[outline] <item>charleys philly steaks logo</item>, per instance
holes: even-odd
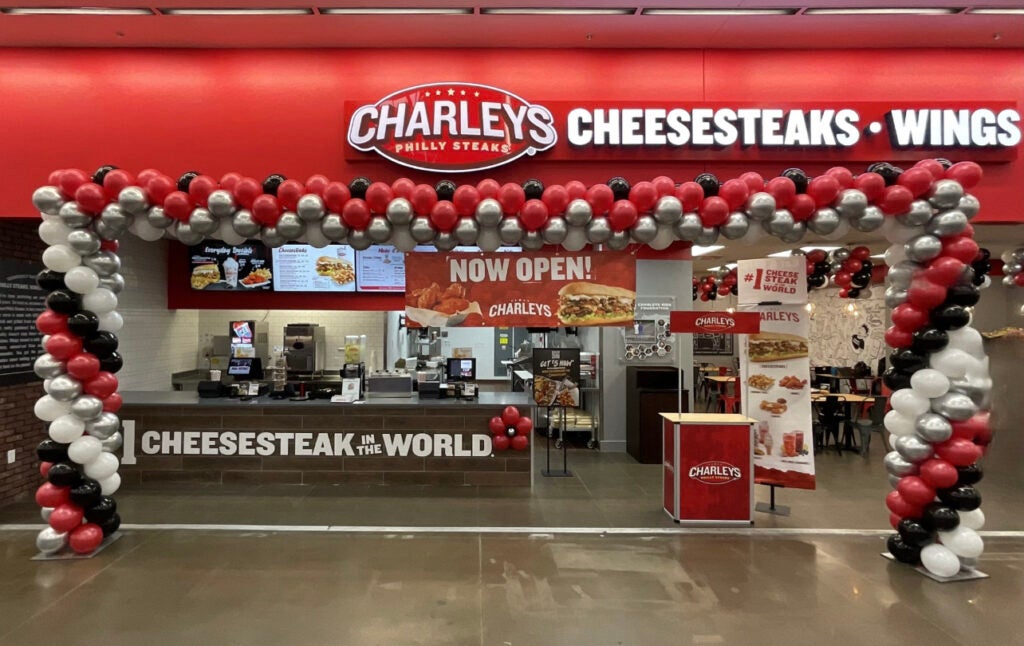
[[[689,478],[700,481],[705,484],[724,484],[738,480],[742,478],[742,472],[740,468],[727,462],[715,460],[716,461],[709,461],[690,467],[688,474]]]
[[[502,166],[521,157],[550,149],[558,138],[551,112],[544,106],[531,104],[522,98],[505,90],[483,85],[458,82],[446,82],[422,85],[397,91],[372,104],[358,107],[350,119],[347,138],[350,145],[360,151],[375,152],[396,163],[418,170],[452,172],[470,172]]]
[[[695,323],[697,327],[702,329],[706,332],[711,333],[720,333],[728,331],[735,327],[736,323],[732,317],[725,315],[710,315],[697,318]]]

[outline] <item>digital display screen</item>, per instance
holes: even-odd
[[[233,358],[229,360],[227,371],[229,375],[236,376],[249,376],[252,370],[252,359],[247,359]]]
[[[446,373],[449,381],[470,381],[475,380],[476,364],[476,360],[472,358],[467,359],[463,358],[449,358],[447,361],[447,369]]]

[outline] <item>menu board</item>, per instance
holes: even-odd
[[[348,245],[329,245],[319,249],[309,245],[297,244],[287,244],[273,249],[273,260],[276,273],[275,291],[290,292],[354,292],[356,288],[356,252]]]
[[[43,291],[35,282],[36,275],[43,267],[39,265],[3,260],[0,264],[0,324],[4,332],[0,336],[0,384],[27,383],[37,378],[33,370],[34,361],[39,354],[39,333],[35,326],[36,317],[45,308]]]
[[[389,245],[374,245],[365,250],[356,252],[356,280],[357,290],[361,292],[405,292],[405,253]]]
[[[225,290],[238,291],[249,290],[260,291],[271,290],[274,285],[274,276],[273,267],[268,249],[261,243],[252,241],[239,245],[232,245],[210,241],[189,247],[191,274],[190,280],[192,289],[207,291],[221,291]]]
[[[534,400],[538,406],[574,408],[580,405],[579,385],[581,377],[580,362],[580,349],[557,348],[538,348],[533,350]]]

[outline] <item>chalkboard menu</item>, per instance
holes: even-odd
[[[726,355],[730,356],[734,354],[734,335],[703,333],[693,333],[694,350],[693,351],[694,355]]]
[[[35,282],[36,274],[44,268],[40,265],[0,259],[0,357],[0,384],[4,385],[30,382],[37,378],[33,370],[34,361],[42,352],[39,345],[40,335],[35,326],[35,320],[45,307],[44,299],[45,295]]]

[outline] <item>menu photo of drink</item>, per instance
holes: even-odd
[[[320,248],[302,244],[287,244],[273,249],[274,266],[278,275],[274,291],[291,292],[354,292],[356,288],[356,251],[346,245],[330,245]]]
[[[189,247],[190,265],[191,270],[190,281],[192,289],[206,291],[242,291],[246,290],[259,291],[272,290],[274,282],[274,275],[272,258],[268,250],[262,243],[253,241],[238,245],[229,245],[222,242],[209,241]]]

